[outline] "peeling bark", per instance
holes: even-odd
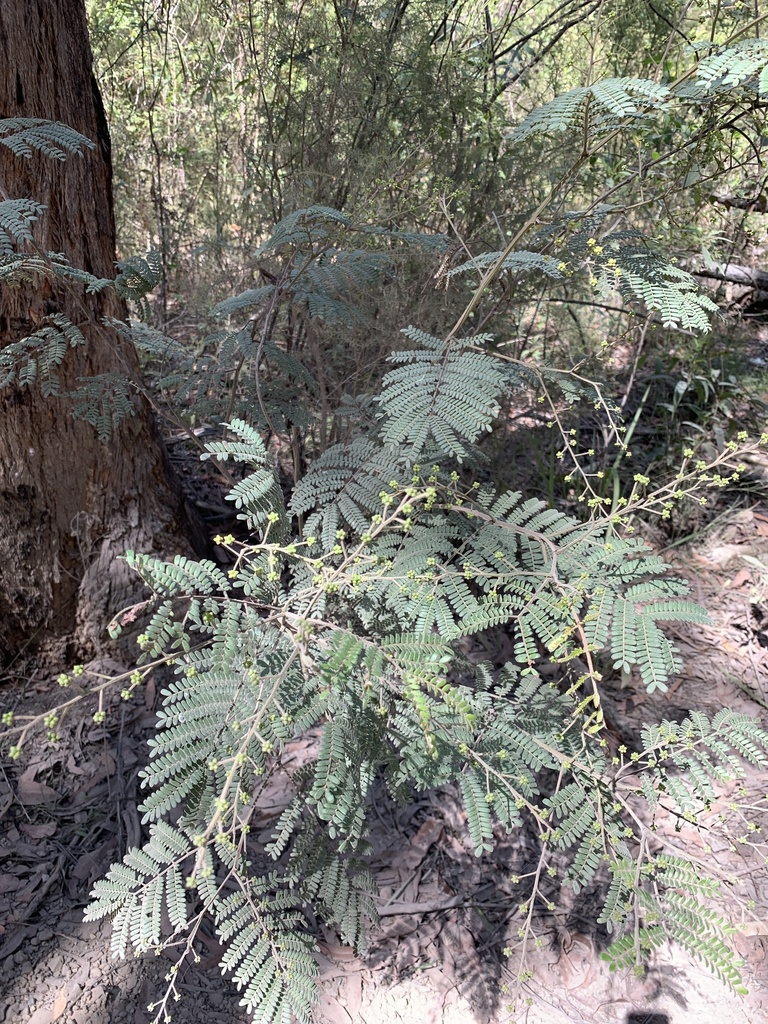
[[[195,526],[171,470],[148,403],[137,393],[133,400],[134,416],[124,419],[107,444],[100,442],[92,426],[73,417],[69,398],[46,397],[34,386],[0,390],[0,665],[31,644],[73,639],[78,654],[97,645],[108,618],[122,606],[141,597],[140,583],[119,557],[129,548],[162,554],[190,552]],[[0,0],[0,117],[38,117],[65,123],[97,143],[96,149],[60,162],[38,153],[24,160],[0,145],[0,193],[5,198],[34,198],[48,207],[33,231],[38,250],[64,252],[72,264],[100,277],[114,276],[115,240],[109,131],[92,67],[84,0]],[[102,316],[124,319],[127,311],[112,290],[89,297],[81,285],[43,280],[0,292],[0,348],[28,335],[53,310],[63,313],[85,333],[88,344],[68,351],[61,369],[62,395],[78,386],[80,377],[116,371],[138,381],[140,372],[135,348],[101,323]]]

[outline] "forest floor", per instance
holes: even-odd
[[[609,973],[599,955],[608,938],[597,925],[598,892],[587,890],[577,897],[552,889],[558,911],[538,920],[539,948],[531,950],[527,964],[535,973],[521,993],[531,1003],[521,1015],[510,1008],[519,963],[503,951],[516,945],[524,887],[513,879],[535,867],[538,855],[535,836],[524,829],[500,838],[492,855],[474,857],[457,791],[447,787],[426,794],[407,808],[393,806],[383,795],[373,803],[373,870],[378,883],[381,920],[365,956],[358,956],[333,933],[319,927],[321,1000],[316,1013],[317,1024],[466,1024],[523,1020],[533,1024],[641,1024],[766,1024],[768,1020],[768,875],[760,851],[747,845],[731,848],[671,819],[658,821],[660,837],[703,862],[708,872],[729,878],[730,912],[744,925],[733,941],[744,961],[748,996],[737,996],[677,949],[663,948],[644,977]],[[161,998],[176,950],[122,962],[110,958],[108,922],[83,923],[83,910],[93,883],[126,848],[140,842],[138,775],[154,721],[157,693],[151,683],[136,704],[119,703],[103,725],[94,724],[87,700],[62,721],[60,744],[29,749],[22,764],[0,774],[0,1022],[19,1024],[149,1024],[148,1004]],[[665,555],[691,581],[694,597],[710,611],[711,626],[678,627],[675,637],[686,666],[667,693],[648,696],[637,679],[622,689],[617,680],[604,684],[608,728],[630,746],[643,721],[682,717],[692,708],[712,714],[724,706],[768,719],[768,503],[751,497],[751,507],[732,507],[697,538]],[[178,1024],[246,1024],[237,993],[215,967],[221,950],[213,934],[201,934],[196,946],[202,962],[181,969],[180,1001],[168,1007]],[[317,736],[311,734],[293,743],[258,803],[260,841],[293,793],[291,775],[315,753]],[[3,681],[3,704],[26,714],[54,706],[62,694],[54,678],[31,671]],[[743,786],[765,805],[765,779],[749,771]],[[125,668],[105,659],[88,667],[108,674]],[[736,900],[754,899],[755,914],[742,916]],[[727,790],[711,814],[729,813]]]

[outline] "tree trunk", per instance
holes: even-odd
[[[102,317],[126,318],[126,310],[112,289],[89,296],[82,285],[44,279],[0,292],[0,349],[29,335],[53,310],[65,315],[84,332],[88,344],[68,350],[60,370],[62,397],[43,397],[39,385],[11,385],[0,391],[0,665],[29,646],[44,644],[63,657],[81,656],[96,647],[111,614],[141,596],[140,584],[119,557],[129,548],[163,554],[190,550],[191,523],[183,496],[174,480],[148,402],[137,393],[132,400],[134,416],[125,417],[106,443],[100,442],[93,426],[72,416],[73,402],[65,396],[87,376],[116,372],[138,381],[139,369],[135,348],[101,322]],[[95,149],[57,161],[37,152],[22,159],[0,144],[0,198],[34,198],[48,209],[34,228],[36,250],[63,252],[72,264],[100,277],[114,277],[115,245],[110,138],[99,91],[93,74],[84,0],[0,0],[0,117],[39,117],[67,124],[97,144]]]

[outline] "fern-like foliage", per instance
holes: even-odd
[[[711,719],[699,713],[645,728],[640,751],[608,757],[597,659],[606,654],[616,671],[636,668],[647,691],[664,690],[681,663],[663,625],[670,621],[705,622],[705,614],[647,545],[623,533],[620,514],[581,521],[522,493],[463,483],[455,463],[471,461],[511,388],[555,384],[568,400],[602,401],[596,387],[569,373],[513,366],[493,352],[493,335],[438,337],[413,326],[403,331],[414,347],[393,354],[378,396],[356,406],[366,430],[350,443],[332,445],[311,464],[286,506],[273,455],[282,436],[310,423],[305,395],[316,386],[302,341],[328,326],[341,335],[371,326],[375,312],[369,296],[394,272],[397,245],[445,252],[447,239],[360,225],[330,207],[313,206],[285,216],[254,254],[256,286],[214,306],[213,315],[228,322],[193,352],[144,324],[109,324],[141,347],[161,389],[188,415],[218,420],[239,408],[203,456],[250,466],[228,495],[249,537],[218,539],[236,555],[227,567],[178,555],[171,563],[130,551],[126,559],[152,592],[148,622],[138,640],[142,664],[169,666],[148,764],[140,774],[148,842],[126,854],[95,887],[87,918],[113,917],[113,952],[141,953],[195,934],[207,914],[226,949],[221,959],[254,1019],[265,1024],[309,1021],[316,992],[316,947],[304,909],[308,907],[359,951],[376,913],[366,858],[373,786],[384,784],[395,800],[408,800],[414,791],[452,783],[463,798],[470,839],[478,856],[492,849],[496,832],[535,822],[542,853],[530,900],[542,902],[541,869],[553,853],[568,860],[564,881],[577,892],[605,872],[609,883],[601,919],[617,937],[606,954],[612,969],[639,964],[670,936],[738,990],[741,964],[727,945],[731,927],[712,905],[718,888],[679,857],[649,855],[651,830],[636,811],[637,801],[690,823],[745,766],[768,767],[768,736],[754,720],[726,709]],[[541,227],[527,250],[481,253],[446,275],[489,270],[546,275],[552,288],[583,265],[592,282],[656,311],[665,325],[704,331],[715,306],[697,293],[691,278],[630,229],[605,231],[606,206]],[[640,79],[612,79],[571,91],[529,115],[511,138],[580,132],[584,159],[593,141],[656,120],[672,99],[740,89],[765,92],[765,44],[753,39],[701,58],[688,92]],[[48,398],[60,394],[58,370],[68,348],[86,343],[77,326],[53,313],[29,336],[0,351],[0,387],[39,385]],[[0,279],[9,284],[62,277],[94,293],[110,283],[69,265],[65,255],[14,252],[44,208],[27,199],[0,203]],[[315,760],[293,778],[295,796],[274,824],[267,851],[275,870],[258,875],[253,870],[255,808],[287,744],[310,729],[320,734]],[[83,379],[68,397],[104,440],[133,409],[132,386],[114,373]],[[0,143],[24,158],[36,150],[60,160],[93,144],[64,126],[34,119],[0,120]],[[148,294],[162,279],[162,258],[153,252],[120,262],[114,287],[149,319]],[[514,659],[498,671],[485,663],[470,671],[461,651],[467,636],[497,627],[509,634]],[[577,676],[567,692],[538,675],[542,660],[574,666]]]
[[[242,1002],[258,1024],[291,1024],[295,1021],[309,1022],[313,1005],[317,997],[315,978],[318,972],[312,944],[302,929],[302,917],[296,909],[290,893],[271,893],[260,879],[216,904],[214,908],[220,940],[229,944],[221,963],[222,971],[232,972],[235,985],[243,992]]]
[[[491,339],[486,335],[446,342],[410,326],[402,332],[419,344],[420,348],[394,353],[389,360],[401,366],[385,375],[380,402],[383,417],[382,438],[387,443],[408,445],[418,457],[431,438],[442,453],[462,461],[472,453],[469,445],[490,427],[499,410],[499,400],[506,387],[506,375],[494,359],[480,352],[472,351],[470,347],[482,345]]]
[[[137,320],[126,323],[114,318],[105,318],[104,322],[124,338],[131,341],[147,361],[165,367],[170,363],[183,361],[188,357],[189,353],[187,348],[176,340],[144,321]]]
[[[370,325],[370,321],[359,304],[359,296],[363,290],[379,284],[391,269],[391,260],[386,254],[369,252],[365,250],[342,250],[330,248],[320,253],[305,269],[299,270],[294,279],[293,290],[296,301],[305,306],[310,319],[318,319],[331,326],[345,327]]]
[[[241,421],[229,425],[233,439],[209,444],[209,454],[256,466],[257,485],[237,485],[232,496],[246,502],[256,536],[233,573],[224,574],[214,563],[177,557],[172,564],[133,554],[129,557],[160,602],[140,642],[146,658],[173,657],[176,676],[164,689],[149,765],[142,773],[144,819],[153,831],[150,846],[130,854],[95,891],[91,915],[115,914],[115,951],[163,945],[158,930],[166,900],[175,900],[171,924],[183,928],[178,879],[182,871],[216,921],[227,951],[223,959],[256,1020],[306,1019],[314,992],[314,962],[300,907],[306,903],[356,948],[364,949],[367,923],[376,919],[365,855],[371,787],[381,777],[395,798],[404,800],[414,790],[454,782],[463,796],[470,836],[478,856],[493,846],[495,828],[519,828],[524,812],[539,822],[543,843],[571,858],[566,880],[576,891],[592,882],[608,859],[612,875],[603,918],[620,937],[631,909],[643,916],[639,942],[618,937],[610,952],[614,968],[645,956],[662,926],[732,985],[741,984],[722,919],[706,912],[707,934],[698,936],[691,927],[695,905],[675,895],[684,886],[684,867],[668,862],[659,869],[657,892],[644,888],[648,873],[636,870],[623,803],[627,788],[661,804],[671,797],[685,812],[743,757],[763,766],[768,738],[753,721],[727,712],[710,721],[701,716],[646,732],[644,754],[617,770],[591,736],[600,694],[582,700],[576,687],[564,694],[534,671],[543,649],[564,660],[608,647],[618,665],[637,664],[649,688],[662,687],[677,663],[659,624],[672,618],[701,622],[703,612],[684,599],[686,589],[639,540],[613,538],[518,493],[496,494],[489,488],[460,492],[458,478],[402,460],[403,450],[370,440],[327,452],[297,490],[292,509],[316,534],[296,535],[279,497],[260,488],[275,482],[259,432]],[[288,740],[314,726],[322,731],[317,755],[277,823],[269,849],[276,874],[254,879],[245,868],[252,803]],[[482,664],[474,681],[453,672],[456,639],[499,622],[514,632],[517,662],[499,673]],[[173,811],[179,824],[166,837],[164,820]],[[334,503],[346,509],[328,521],[323,520]]]
[[[49,252],[46,255],[48,269],[50,276],[84,284],[87,294],[95,294],[115,284],[111,278],[101,278],[73,265],[63,253]]]
[[[720,897],[720,882],[702,873],[700,865],[666,852],[638,864],[628,854],[611,864],[612,878],[600,919],[614,932],[622,932],[628,919],[634,918],[631,934],[617,938],[603,955],[612,971],[641,964],[667,940],[675,941],[736,991],[745,993],[741,973],[743,963],[728,942],[735,929],[711,904]],[[654,812],[661,805],[695,826],[699,812],[716,798],[716,785],[742,777],[745,762],[764,770],[767,764],[768,734],[756,719],[724,708],[711,719],[695,710],[681,722],[666,721],[643,728],[643,750],[617,771],[613,792],[637,791]]]
[[[599,261],[598,268],[603,284],[608,288],[614,287],[627,300],[640,299],[649,310],[658,311],[663,326],[680,328],[702,333],[709,330],[711,316],[718,313],[718,307],[709,297],[701,293],[694,278],[687,272],[639,245],[617,245],[615,252]]]
[[[95,149],[95,143],[68,126],[60,123],[37,118],[16,117],[0,119],[0,144],[5,145],[17,156],[29,158],[35,150],[52,159],[63,160],[69,155],[82,154],[82,149]]]
[[[387,228],[376,225],[360,225],[362,233],[369,236],[388,239],[395,243],[401,242],[409,248],[422,249],[430,253],[442,254],[449,250],[452,244],[448,236],[440,233],[411,231]]]
[[[611,231],[598,241],[596,237],[604,220],[611,212],[612,207],[604,206],[581,219],[568,217],[558,225],[539,232],[538,239],[542,245],[551,244],[556,238],[558,228],[567,234],[567,243],[559,252],[557,257],[529,251],[513,252],[502,259],[502,269],[518,273],[541,271],[554,280],[560,280],[580,266],[589,271],[591,285],[606,295],[617,291],[626,302],[640,301],[650,311],[657,312],[663,325],[702,333],[709,330],[711,317],[719,311],[717,305],[700,291],[694,278],[661,253],[657,252],[647,240],[633,230]],[[504,256],[501,252],[482,253],[470,261],[449,271],[449,275],[476,270],[481,271],[496,265]]]
[[[58,369],[64,360],[68,349],[85,345],[87,341],[80,329],[62,314],[51,313],[44,319],[32,335],[10,344],[0,351],[0,389],[11,386],[28,387],[36,383],[45,398],[63,397]],[[133,402],[134,389],[131,383],[123,374],[111,372],[79,378],[80,386],[65,395],[72,401],[72,414],[91,424],[97,430],[100,440],[106,442],[124,418],[136,414]],[[51,264],[44,264],[43,271],[48,271]]]
[[[269,284],[246,290],[215,305],[212,311],[212,316],[219,318],[231,317],[243,310],[261,306],[275,291],[274,285]]]
[[[519,273],[524,273],[538,270],[555,279],[562,279],[563,275],[558,266],[558,262],[553,257],[534,252],[525,251],[521,250],[510,254],[503,258],[503,252],[493,252],[480,254],[471,260],[449,270],[445,276],[449,277],[472,271],[480,272],[494,266],[501,260],[501,269]]]
[[[246,522],[250,529],[270,531],[272,539],[284,539],[286,524],[284,499],[277,479],[260,436],[253,427],[241,420],[234,420],[229,425],[229,429],[239,440],[212,442],[206,445],[206,453],[203,458],[214,456],[217,460],[224,461],[231,457],[238,461],[246,461],[259,468],[236,485],[226,497],[240,510],[238,517]]]
[[[261,433],[242,419],[230,423],[228,439],[208,444],[206,456],[239,461],[254,468],[228,495],[253,533],[232,570],[180,557],[167,564],[140,554],[128,557],[156,596],[157,607],[139,641],[145,659],[172,658],[176,678],[165,686],[149,763],[142,773],[144,820],[154,829],[172,814],[189,842],[187,884],[194,886],[229,946],[222,965],[231,970],[255,1019],[269,1021],[309,1013],[314,983],[312,945],[299,910],[304,903],[360,950],[376,913],[366,867],[369,803],[377,778],[401,801],[418,789],[454,783],[463,797],[470,838],[478,855],[492,848],[495,830],[519,828],[525,813],[538,823],[543,847],[570,859],[565,880],[576,892],[611,870],[604,919],[618,937],[609,951],[613,968],[644,959],[669,933],[736,988],[741,984],[738,961],[729,950],[724,919],[706,910],[706,933],[693,930],[694,905],[674,890],[683,868],[666,865],[653,889],[635,861],[637,817],[628,801],[638,793],[653,807],[672,803],[688,816],[746,759],[763,766],[768,738],[752,720],[725,712],[711,721],[695,714],[678,726],[668,722],[644,734],[645,751],[625,764],[608,758],[593,736],[603,728],[599,673],[589,667],[566,694],[536,674],[541,659],[589,664],[603,650],[622,671],[636,666],[648,691],[663,689],[680,664],[662,625],[669,620],[704,622],[704,612],[686,599],[687,587],[640,539],[617,536],[611,522],[581,522],[537,500],[487,487],[462,488],[460,474],[422,460],[443,446],[439,460],[459,456],[494,413],[494,402],[509,380],[477,339],[445,343],[412,329],[421,348],[398,356],[403,376],[384,380],[378,433],[326,451],[306,473],[286,510]],[[147,860],[132,853],[104,891],[96,889],[93,914],[117,914],[118,946],[158,943],[156,921],[161,919],[170,853]],[[297,781],[296,796],[276,822],[270,849],[276,874],[254,879],[246,868],[252,806],[287,742],[313,726],[321,732],[316,758]],[[481,665],[474,680],[456,670],[458,640],[500,624],[512,635],[515,661],[499,673]],[[460,381],[480,394],[458,413],[449,407]],[[420,374],[435,402],[426,405],[415,385]],[[622,938],[630,913],[637,919],[630,940]],[[418,430],[405,430],[407,401]],[[293,1002],[287,976],[297,978],[298,1002]],[[219,868],[235,892],[217,882]]]
[[[568,132],[579,132],[585,157],[594,139],[599,144],[602,135],[628,130],[641,133],[645,121],[658,119],[674,99],[702,101],[741,89],[762,95],[768,90],[768,51],[763,40],[750,38],[703,56],[678,85],[666,86],[650,80],[630,78],[607,79],[590,86],[575,88],[532,111],[510,135],[513,143],[536,135],[555,136]],[[641,301],[649,311],[658,313],[663,326],[705,333],[718,306],[699,291],[694,278],[632,231],[614,232],[598,242],[594,232],[596,216],[600,219],[608,211],[604,208],[589,212],[582,232],[567,229],[569,257],[527,252],[513,253],[505,257],[503,269],[522,270],[539,269],[555,279],[563,272],[573,273],[574,259],[589,269],[590,283],[605,293],[618,291],[626,301]],[[450,272],[457,273],[495,265],[504,254],[484,253]],[[551,225],[539,233],[542,241],[547,235],[554,240],[558,230]]]
[[[111,868],[104,880],[97,883],[94,889],[95,902],[86,911],[86,920],[96,920],[108,914],[113,914],[112,948],[116,955],[124,956],[130,946],[139,953],[159,945],[161,940],[161,924],[163,911],[167,911],[172,929],[177,933],[188,924],[188,916],[183,871],[194,849],[188,835],[164,822],[159,822],[151,828],[149,841],[142,849],[132,848],[125,856],[122,863]]]
[[[6,238],[8,251],[0,255],[0,278],[6,285],[19,285],[25,283],[34,283],[42,279],[50,280],[60,278],[85,284],[87,293],[95,293],[112,284],[110,279],[100,278],[72,265],[63,254],[52,252],[43,254],[11,251],[10,242],[10,234]],[[18,230],[23,233],[15,235],[16,240],[32,237],[24,233],[23,226],[15,219],[17,207],[10,214],[10,222],[7,226],[11,235]]]
[[[657,782],[660,791],[665,793],[679,812],[685,815],[716,799],[715,785],[740,778],[744,773],[743,763],[747,762],[763,770],[768,764],[765,754],[767,735],[754,718],[723,708],[712,720],[699,712],[693,712],[679,724],[667,721],[643,728],[643,740],[650,760],[656,763],[648,767]]]
[[[670,96],[670,88],[646,79],[628,78],[603,79],[592,86],[575,88],[532,111],[514,130],[511,136],[513,141],[521,141],[535,135],[552,135],[569,131],[604,132],[620,127],[635,127],[638,119],[666,106]]]
[[[749,38],[723,46],[714,48],[712,52],[699,59],[692,76],[675,89],[676,94],[685,99],[693,99],[699,101],[725,93],[730,93],[742,86],[749,93],[764,95],[768,94],[768,46],[765,39]]]
[[[635,913],[644,921],[631,934],[615,940],[600,957],[608,963],[611,971],[644,965],[651,955],[668,941],[677,943],[739,994],[747,994],[742,977],[744,962],[727,943],[736,929],[716,911],[701,903],[701,895],[711,897],[719,891],[716,881],[700,875],[692,864],[679,858],[659,857],[654,865],[657,883],[656,892],[633,888],[628,878],[626,861],[615,873],[610,892],[612,896],[623,890],[625,896],[632,894],[636,901]],[[675,888],[669,887],[669,875],[666,866],[674,860]]]
[[[136,410],[133,400],[135,393],[133,387],[123,374],[112,372],[78,378],[81,385],[68,394],[73,401],[73,412],[76,417],[83,419],[95,428],[101,441],[106,443],[118,427],[122,420],[135,414]]]
[[[32,241],[31,225],[38,220],[45,210],[44,206],[30,199],[15,199],[0,202],[0,254],[5,255],[14,252],[14,243],[23,240]]]
[[[151,339],[141,324],[131,325],[124,333],[155,360],[162,351],[162,367],[154,365],[155,383],[180,414],[204,421],[221,421],[235,400],[240,415],[263,429],[280,434],[310,426],[306,398],[318,390],[313,374],[315,355],[303,350],[295,341],[328,329],[336,332],[370,330],[375,318],[374,294],[395,271],[397,252],[417,248],[441,253],[447,243],[446,237],[388,230],[375,225],[354,225],[346,215],[329,207],[314,206],[294,211],[281,221],[253,255],[255,277],[264,281],[212,306],[211,316],[227,324],[206,337],[197,351]],[[145,257],[122,261],[115,284],[118,292],[135,303],[143,320],[149,319],[148,294],[161,278],[159,255],[152,251]]]
[[[44,257],[35,254],[11,252],[0,256],[0,281],[6,286],[16,286],[26,283],[32,284],[48,275],[48,265]]]
[[[203,455],[249,468],[227,494],[247,532],[245,539],[217,538],[233,555],[226,566],[179,556],[170,563],[132,552],[126,557],[153,594],[147,624],[138,639],[142,665],[164,662],[171,668],[141,781],[149,843],[129,853],[95,889],[90,917],[115,917],[114,951],[156,949],[210,914],[227,949],[222,959],[256,1021],[309,1020],[317,973],[306,907],[360,951],[376,912],[366,858],[375,785],[402,801],[423,789],[450,784],[462,795],[470,840],[478,856],[492,849],[496,832],[535,822],[543,860],[567,860],[564,882],[577,891],[603,877],[608,885],[602,920],[616,938],[607,955],[613,969],[638,963],[672,936],[734,987],[742,984],[724,918],[708,902],[718,896],[714,885],[692,876],[686,861],[650,856],[650,832],[636,803],[690,820],[747,761],[764,768],[768,737],[753,720],[729,712],[648,726],[634,755],[607,753],[600,666],[637,673],[647,692],[664,691],[681,663],[664,625],[671,621],[706,622],[705,612],[688,599],[688,588],[645,543],[632,537],[618,512],[583,521],[521,493],[466,482],[466,469],[512,388],[554,385],[568,401],[602,402],[599,387],[563,371],[517,367],[494,351],[493,335],[439,337],[413,326],[403,331],[412,347],[393,354],[378,395],[346,405],[364,426],[353,440],[311,451],[325,430],[309,435],[306,393],[315,387],[306,339],[330,326],[341,338],[373,323],[369,294],[393,273],[397,245],[422,245],[418,237],[355,224],[340,211],[316,205],[285,216],[254,254],[254,286],[213,307],[222,324],[193,353],[144,325],[112,325],[140,345],[159,386],[188,415],[220,422],[234,406],[239,410]],[[606,231],[606,207],[566,217],[539,230],[527,250],[483,253],[451,271],[539,272],[554,289],[579,265],[595,284],[646,304],[665,324],[702,331],[714,306],[697,294],[691,279],[630,229]],[[569,93],[526,118],[515,138],[579,129],[586,140],[655,116],[670,102],[669,88],[637,79],[615,79]],[[312,728],[319,737],[314,760],[293,777],[293,799],[272,824],[271,873],[253,872],[258,799],[290,742]],[[122,264],[116,287],[147,313],[146,296],[159,279],[160,264],[154,255]],[[468,666],[465,638],[500,626],[511,640],[510,663]],[[313,454],[287,505],[275,469],[282,440],[299,436],[293,457]],[[104,431],[110,424],[95,395],[104,383],[83,383],[83,413]],[[30,347],[8,356],[16,382],[39,371]],[[570,689],[546,682],[539,673],[543,661],[569,666]],[[538,870],[531,901],[544,902]]]
[[[271,235],[259,246],[254,255],[258,257],[266,254],[278,252],[285,247],[312,245],[327,238],[329,227],[348,227],[351,223],[349,217],[334,208],[316,205],[295,211],[287,216],[276,225]]]
[[[135,303],[141,313],[143,319],[148,320],[151,316],[147,295],[161,282],[163,273],[161,252],[155,250],[149,250],[145,257],[133,256],[117,262],[118,273],[115,279],[115,287],[119,295]]]
[[[292,894],[281,887],[277,877],[247,878],[241,856],[222,840],[216,847],[219,858],[238,887],[232,892],[214,879],[210,852],[204,853],[201,866],[205,881],[197,888],[206,912],[213,917],[219,937],[228,947],[221,959],[222,972],[231,972],[234,984],[244,992],[242,1002],[251,1012],[254,1020],[268,1024],[290,1024],[294,1021],[309,1022],[316,993],[317,966],[311,941],[302,929],[302,918]],[[184,875],[194,868],[196,846],[190,833],[159,822],[151,826],[149,842],[141,849],[131,849],[94,889],[94,900],[86,912],[86,920],[97,920],[106,915],[113,915],[112,951],[123,957],[130,947],[136,954],[162,948],[164,914],[170,924],[171,936],[179,935],[198,916],[190,913],[187,897],[189,875]]]
[[[4,347],[0,352],[0,388],[12,386],[25,387],[37,381],[44,396],[48,397],[60,395],[60,379],[56,370],[64,359],[68,348],[85,344],[85,339],[79,328],[62,314],[49,314],[31,335]]]
[[[312,463],[307,473],[294,489],[291,501],[291,511],[296,515],[313,514],[306,524],[305,535],[319,534],[324,550],[334,547],[338,530],[345,527],[361,534],[368,528],[371,518],[381,508],[381,494],[393,478],[404,485],[409,476],[404,469],[401,454],[396,446],[383,446],[370,439],[358,437],[352,444],[332,446]]]

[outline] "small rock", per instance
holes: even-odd
[[[54,937],[54,933],[53,929],[49,928],[45,928],[40,931],[37,938],[40,943],[46,942]]]
[[[67,994],[70,1001],[73,1002],[78,999],[83,990],[83,986],[75,978],[70,981],[67,986]]]
[[[86,965],[83,964],[71,980],[70,985],[78,985],[82,988],[88,980],[90,975],[90,968]]]
[[[77,932],[77,937],[82,940],[86,941],[92,938],[102,930],[103,926],[103,921],[92,921],[90,922],[84,922],[80,923]]]
[[[47,1008],[43,1007],[36,1010],[28,1020],[28,1024],[50,1024],[52,1017],[51,1008]]]

